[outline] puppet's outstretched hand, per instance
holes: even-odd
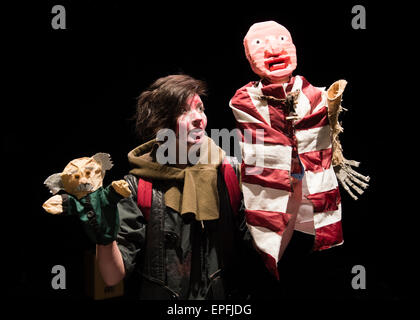
[[[341,164],[334,166],[334,170],[339,181],[343,187],[355,201],[359,198],[351,191],[350,187],[356,191],[359,195],[363,194],[364,190],[368,187],[368,183],[371,177],[367,176],[364,176],[352,169],[352,167],[358,167],[360,163],[356,161],[344,159],[344,160]]]
[[[51,214],[61,214],[63,211],[63,205],[62,207],[63,201],[61,195],[55,195],[51,197],[46,201],[44,203],[42,206],[44,209],[46,211]]]
[[[111,184],[115,191],[119,194],[125,198],[129,197],[131,194],[128,183],[124,180],[120,180],[116,181],[113,181]]]
[[[341,105],[343,93],[348,81],[342,80],[338,80],[331,85],[327,91],[328,111],[328,116],[331,129],[332,149],[333,152],[332,157],[332,164],[337,177],[342,186],[350,195],[353,199],[357,200],[359,198],[351,191],[350,187],[355,190],[358,194],[362,194],[367,187],[370,179],[369,176],[364,176],[352,169],[352,167],[358,167],[360,163],[356,161],[345,159],[343,155],[343,149],[339,140],[339,134],[344,130],[338,121],[338,117],[343,108]]]

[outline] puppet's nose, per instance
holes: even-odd
[[[80,184],[86,184],[88,181],[86,177],[82,177],[79,181]]]
[[[287,51],[280,47],[281,48],[276,48],[273,50],[266,50],[264,55],[266,59],[271,57],[275,57],[285,55],[287,54]]]
[[[268,37],[266,40],[266,55],[268,54],[275,55],[279,55],[283,50],[281,43],[273,37]]]

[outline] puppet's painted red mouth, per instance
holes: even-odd
[[[290,63],[290,57],[283,57],[279,56],[277,57],[272,57],[266,60],[265,59],[265,64],[266,68],[270,71],[273,71],[281,69],[285,69]]]

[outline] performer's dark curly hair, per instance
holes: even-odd
[[[135,128],[141,144],[154,138],[159,130],[165,128],[175,130],[177,118],[187,110],[187,99],[196,94],[201,96],[206,94],[206,85],[204,81],[195,79],[190,76],[182,74],[172,75],[164,77],[158,79],[145,90],[139,97],[137,103],[137,108],[135,116]]]

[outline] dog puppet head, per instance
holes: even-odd
[[[52,194],[55,194],[61,190],[73,195],[79,199],[96,190],[102,186],[103,181],[106,171],[111,169],[113,166],[110,155],[106,153],[98,153],[91,157],[84,157],[75,159],[69,162],[62,172],[53,174],[46,179],[44,183],[49,189]]]

